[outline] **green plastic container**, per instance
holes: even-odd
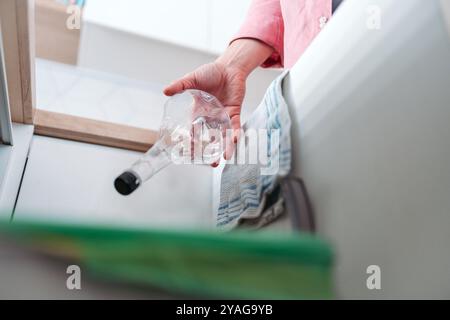
[[[328,299],[333,297],[332,282],[332,263],[333,257],[331,247],[325,242],[313,236],[305,234],[286,234],[263,232],[235,232],[225,233],[186,231],[119,229],[93,226],[80,226],[40,223],[5,223],[0,223],[0,230],[3,235],[52,256],[66,258],[77,261],[92,277],[99,277],[116,282],[135,284],[140,286],[159,287],[173,292],[213,298],[280,299]]]

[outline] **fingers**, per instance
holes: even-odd
[[[239,140],[241,130],[240,119],[240,114],[235,114],[231,116],[231,121],[232,133],[231,137],[226,136],[228,137],[227,138],[225,142],[225,147],[224,158],[225,160],[229,160],[232,158],[236,148],[237,143]]]
[[[225,145],[224,152],[223,156],[226,161],[230,160],[233,156],[234,153],[241,134],[240,115],[239,113],[236,113],[230,118],[231,122],[231,128],[232,132],[227,134],[225,141]],[[211,167],[216,168],[219,166],[220,160],[218,160],[211,164]],[[231,107],[226,107],[229,108],[233,108]],[[240,110],[240,107],[237,108]]]
[[[166,96],[173,96],[173,95],[182,91],[182,85],[181,81],[175,81],[164,89],[163,92]]]
[[[190,89],[195,89],[195,80],[193,76],[189,74],[182,78],[173,82],[164,89],[163,92],[166,96],[172,96],[185,90]]]

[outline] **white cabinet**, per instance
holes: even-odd
[[[39,136],[34,136],[30,153],[14,217],[15,221],[26,219],[34,219],[72,223],[98,223],[110,225],[150,228],[210,228],[212,221],[211,168],[206,166],[172,165],[159,173],[128,197],[120,196],[113,187],[113,180],[141,154],[136,152]]]
[[[13,124],[13,130],[14,146],[9,146],[0,144],[0,219],[9,219],[13,211],[19,189],[23,171],[26,163],[29,147],[32,139],[33,131],[33,125]]]
[[[365,9],[372,4],[371,0],[345,1],[340,10],[293,68],[284,83],[284,92],[289,105],[292,122],[293,173],[303,177],[315,211],[318,233],[332,241],[337,254],[335,277],[338,296],[347,299],[397,299],[450,298],[450,257],[448,250],[450,243],[450,142],[450,90],[450,41],[438,1],[429,1],[425,7],[422,0],[399,1],[385,0],[378,2],[383,13],[383,27],[376,31],[365,28],[366,22]],[[368,290],[366,283],[369,276],[366,271],[371,264],[381,267],[381,290]]]

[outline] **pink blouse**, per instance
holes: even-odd
[[[269,67],[273,66],[291,68],[332,16],[332,0],[253,0],[244,23],[234,40],[241,38],[252,38],[260,40],[274,48],[275,52],[263,65],[263,67]]]

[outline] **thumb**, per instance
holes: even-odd
[[[172,96],[185,90],[190,89],[195,89],[196,85],[195,84],[195,79],[193,75],[192,74],[188,74],[182,78],[175,81],[166,87],[163,91],[163,93],[167,96]]]

